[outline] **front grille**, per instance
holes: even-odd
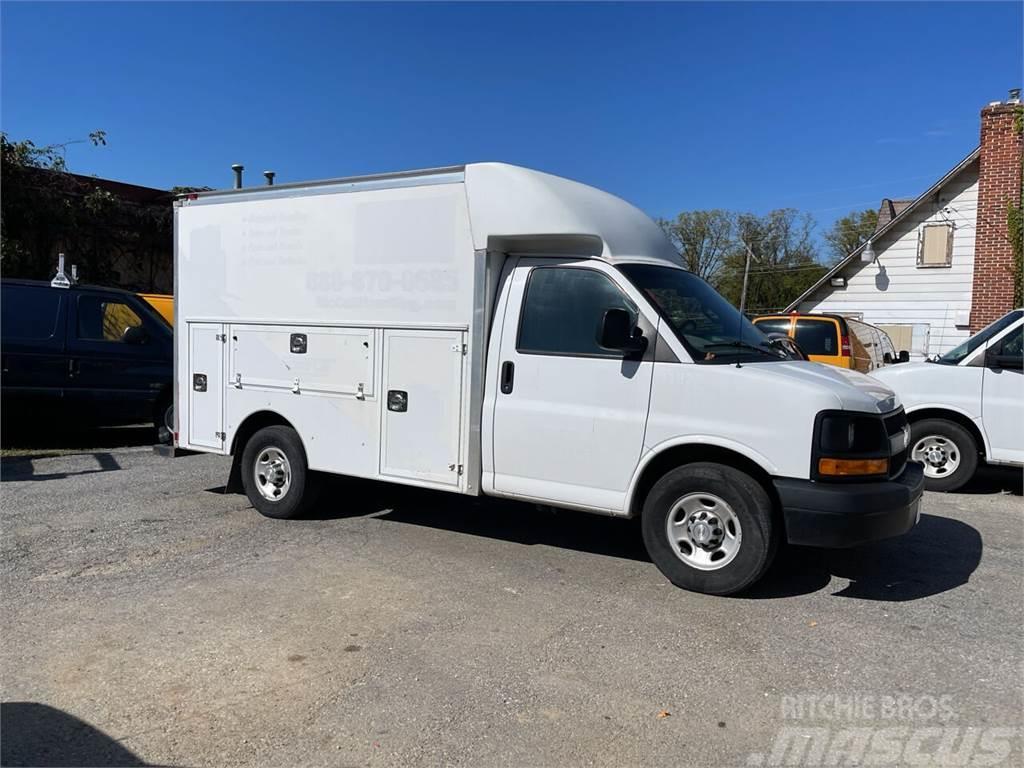
[[[890,464],[889,477],[898,477],[902,472],[908,459],[909,449],[909,439],[908,420],[904,411],[902,408],[883,417],[883,421],[890,444]],[[905,442],[903,437],[904,434],[908,435]]]

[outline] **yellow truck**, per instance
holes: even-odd
[[[174,323],[174,298],[172,295],[139,293],[139,296],[149,304],[173,327]]]
[[[858,320],[833,314],[793,314],[767,315],[754,318],[752,322],[764,333],[781,333],[795,340],[811,361],[852,369],[865,373],[895,362],[901,362],[909,358],[905,353],[897,354],[888,335],[876,327]]]

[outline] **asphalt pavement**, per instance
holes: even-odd
[[[0,741],[4,765],[325,766],[729,766],[829,763],[846,731],[868,733],[858,760],[868,765],[880,731],[896,729],[894,763],[938,764],[947,735],[977,764],[1019,764],[1024,650],[1024,514],[1020,472],[989,470],[962,494],[926,494],[919,526],[905,537],[846,552],[786,548],[765,580],[741,598],[707,597],[671,587],[646,558],[636,522],[355,481],[336,481],[313,517],[292,522],[259,517],[242,496],[222,493],[229,462],[211,455],[162,460],[140,445],[56,456],[33,454],[3,459],[0,678],[3,706]]]

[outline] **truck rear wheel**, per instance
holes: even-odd
[[[246,443],[242,456],[241,469],[242,484],[250,502],[264,516],[280,519],[292,518],[300,515],[315,501],[305,453],[298,435],[292,428],[284,426],[271,426],[258,430]]]
[[[774,519],[771,500],[761,485],[747,474],[730,466],[714,463],[695,463],[670,471],[655,484],[646,498],[642,512],[642,527],[645,546],[654,563],[673,584],[685,589],[709,594],[726,595],[740,591],[754,583],[770,565],[777,548],[779,531]]]
[[[925,489],[933,491],[952,491],[961,487],[973,477],[978,463],[978,447],[972,435],[960,425],[944,419],[925,419],[911,424],[911,460],[920,462],[924,465]]]

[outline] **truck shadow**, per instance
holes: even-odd
[[[829,586],[833,577],[848,579],[850,583],[832,595],[865,600],[901,602],[916,600],[949,591],[967,583],[980,562],[983,549],[982,537],[974,527],[957,520],[924,513],[915,529],[904,536],[850,549],[831,550],[786,546],[765,578],[743,596],[755,599],[791,597],[816,592]]]
[[[979,467],[974,477],[960,489],[952,493],[961,494],[984,494],[1007,493],[1018,496],[1024,495],[1024,473],[1020,468],[1004,466],[986,465]]]
[[[641,539],[638,521],[536,506],[532,504],[492,498],[475,498],[407,486],[357,480],[330,478],[331,490],[325,498],[344,498],[343,510],[336,509],[333,504],[321,503],[307,518],[324,520],[341,517],[373,516],[383,521],[420,526],[525,545],[543,545],[633,560],[649,561]]]
[[[0,766],[147,766],[143,760],[108,735],[84,721],[62,710],[35,702],[3,702],[0,706],[0,728],[4,736],[0,744]]]
[[[18,481],[31,480],[35,481],[61,479],[68,477],[115,471],[123,468],[115,456],[110,453],[101,451],[90,453],[96,462],[97,467],[71,472],[37,473],[34,462],[41,459],[51,458],[63,454],[50,452],[43,452],[7,458],[0,459],[0,481]]]
[[[835,576],[850,582],[833,596],[882,601],[911,601],[946,592],[967,583],[980,562],[983,549],[981,534],[972,526],[954,519],[924,513],[913,531],[904,536],[843,551],[784,546],[771,569],[759,583],[738,597],[749,599],[780,599],[815,593],[827,588]],[[540,545],[650,563],[642,540],[639,522],[566,510],[553,510],[513,501],[459,497],[436,491],[358,481],[344,481],[344,486],[328,497],[345,499],[343,512],[332,512],[329,504],[321,505],[311,517],[318,519],[372,515],[383,521],[425,527],[528,545]]]

